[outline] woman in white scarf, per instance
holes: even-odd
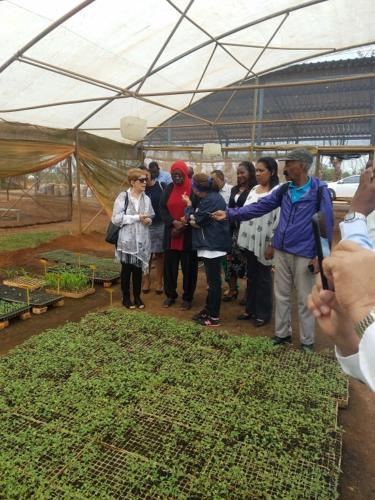
[[[150,248],[149,225],[151,224],[154,213],[150,199],[144,192],[146,187],[147,173],[143,170],[134,168],[129,170],[128,175],[128,180],[131,187],[125,192],[121,192],[115,200],[112,217],[112,223],[121,227],[116,250],[116,258],[122,263],[121,278],[121,285],[123,297],[122,301],[124,306],[130,309],[139,308],[145,308],[140,296],[141,294],[142,272],[147,272],[151,253]],[[130,282],[132,278],[134,303],[130,300]]]

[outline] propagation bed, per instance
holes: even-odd
[[[347,380],[340,372],[334,360],[314,354],[306,355],[293,350],[275,349],[266,338],[231,337],[207,331],[196,325],[140,313],[132,314],[118,309],[89,315],[78,324],[70,324],[31,339],[0,361],[0,433],[4,436],[0,453],[0,484],[5,497],[104,498],[199,498],[336,499],[341,457],[341,432],[337,425],[338,400],[347,402]]]

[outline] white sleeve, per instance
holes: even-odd
[[[339,224],[341,235],[342,240],[349,240],[365,248],[372,250],[373,248],[372,242],[370,241],[368,233],[367,225],[365,220],[354,220],[356,221],[350,222],[343,221]]]
[[[336,347],[336,356],[344,372],[349,375],[366,383],[375,393],[375,324],[372,324],[366,331],[360,342],[358,353],[345,357],[340,355]]]
[[[369,237],[371,241],[375,248],[375,211],[374,211],[367,216],[367,225]]]
[[[120,227],[127,224],[131,224],[139,221],[139,215],[127,215],[124,213],[125,199],[125,192],[121,192],[116,199],[114,203],[113,211],[112,216],[112,223]]]

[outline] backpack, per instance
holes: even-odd
[[[121,226],[118,226],[114,224],[110,221],[107,228],[106,234],[105,241],[111,244],[117,245],[119,234],[119,233]],[[124,214],[126,214],[127,209],[129,200],[128,199],[128,193],[126,190],[125,194],[124,207]]]

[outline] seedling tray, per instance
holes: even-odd
[[[175,482],[173,495],[160,496],[161,484],[168,481],[174,475],[171,471],[157,463],[146,459],[146,458],[103,443],[98,443],[83,451],[76,462],[69,465],[60,476],[53,481],[53,488],[63,497],[68,488],[72,498],[76,498],[80,493],[83,485],[89,483],[92,489],[88,498],[123,498],[135,500],[140,498],[147,500],[162,498],[188,498],[193,479],[188,476],[180,476]],[[142,470],[141,474],[137,473],[140,466]],[[64,490],[60,490],[61,486],[65,486]]]
[[[0,321],[4,321],[12,319],[16,317],[19,317],[22,313],[30,311],[30,306],[22,306],[15,310],[6,314],[0,314]]]
[[[94,282],[98,284],[102,284],[104,287],[109,286],[118,280],[121,276],[120,272],[115,272],[110,270],[108,271],[99,269],[95,271]],[[65,264],[63,268],[59,266],[54,267],[50,267],[48,270],[49,272],[58,273],[64,270],[69,271],[77,269],[77,266],[69,265]],[[93,271],[89,268],[81,266],[79,270],[86,275],[88,279],[92,280]]]
[[[20,307],[14,310],[7,313],[0,313],[0,330],[1,330],[9,326],[9,321],[15,318],[19,317],[24,320],[29,319],[31,316],[30,310],[30,306],[26,306],[22,304],[22,306],[20,303]],[[4,301],[2,302],[6,302],[8,301]]]
[[[64,250],[54,250],[56,251],[47,252],[40,254],[40,257],[45,259],[51,261],[68,264],[76,266],[79,264],[83,267],[88,267],[94,264],[97,266],[97,269],[119,272],[120,265],[110,258],[97,257],[92,255],[84,254],[79,254],[79,259],[76,253]]]
[[[109,287],[120,278],[121,271],[120,270],[120,265],[111,259],[97,257],[85,254],[80,254],[79,259],[74,252],[63,250],[54,250],[56,251],[47,252],[40,254],[40,257],[56,263],[65,265],[65,267],[80,267],[82,271],[87,272],[88,277],[91,278],[92,272],[89,266],[96,265],[94,282],[102,285],[105,287]],[[54,272],[53,268],[48,270]]]
[[[120,273],[117,274],[119,275],[113,276],[108,277],[110,276],[104,277],[106,276],[101,277],[95,276],[94,281],[94,282],[98,284],[102,284],[104,287],[108,287],[120,279]],[[104,274],[104,273],[105,272],[101,273]]]
[[[82,298],[95,293],[95,288],[89,288],[78,291],[71,291],[60,289],[59,291],[56,289],[46,289],[46,292],[54,295],[58,295],[69,298],[75,298],[77,299]]]
[[[63,299],[62,295],[57,296],[54,294],[49,294],[43,291],[39,290],[30,292],[30,298],[29,305],[35,307],[47,307],[54,304]],[[4,285],[0,285],[0,298],[8,302],[20,302],[25,303],[27,300],[26,290],[14,287],[10,287],[3,284]]]
[[[12,287],[20,288],[24,289],[35,290],[41,288],[44,284],[44,280],[41,278],[37,278],[26,276],[20,276],[16,277],[3,280],[3,284]]]

